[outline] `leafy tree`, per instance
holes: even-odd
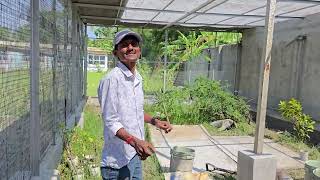
[[[97,37],[97,39],[89,39],[88,42],[88,46],[91,47],[96,47],[104,49],[107,53],[111,54],[113,50],[113,38],[116,32],[117,32],[117,28],[113,27],[96,27],[95,29],[94,27],[94,32]]]
[[[199,56],[202,52],[205,49],[219,45],[226,44],[237,43],[240,35],[237,33],[222,33],[202,32],[198,33],[194,31],[193,31],[186,35],[178,31],[179,35],[177,39],[178,40],[171,41],[167,47],[164,43],[162,43],[163,47],[162,49],[164,54],[170,55],[170,59],[179,62],[183,61],[181,62],[187,61]]]

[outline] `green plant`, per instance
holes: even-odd
[[[249,120],[250,116],[249,111],[249,107],[242,98],[233,95],[229,92],[225,91],[218,81],[212,81],[208,79],[204,78],[198,78],[192,86],[188,87],[181,88],[177,88],[167,92],[157,94],[157,99],[156,108],[161,111],[159,115],[167,116],[172,123],[179,124],[197,124],[222,119],[230,118],[237,122]]]
[[[235,96],[229,92],[221,85],[219,81],[213,81],[205,78],[201,78],[196,79],[195,83],[190,88],[190,95],[191,99],[195,102],[195,109],[199,109],[201,116],[200,118],[212,120],[225,119],[229,118],[236,121],[236,122],[248,120],[250,117],[249,111],[249,107],[243,99],[239,96]]]
[[[309,134],[314,131],[314,125],[315,123],[309,115],[303,113],[302,110],[302,106],[300,102],[293,98],[288,101],[289,102],[284,101],[280,101],[279,108],[279,110],[281,114],[284,118],[289,120],[293,122],[294,124],[294,129],[296,137],[301,141],[304,141],[310,138]]]
[[[63,132],[63,141],[64,147],[63,156],[61,162],[59,166],[59,170],[61,175],[61,179],[73,179],[80,175],[85,179],[98,179],[97,175],[93,170],[98,168],[100,163],[100,154],[102,149],[103,143],[102,133],[103,126],[102,121],[100,116],[98,116],[99,112],[99,108],[88,106],[85,109],[85,114],[84,114],[86,122],[83,130],[77,127],[71,130],[68,130],[61,126],[62,134]]]

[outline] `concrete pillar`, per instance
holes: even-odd
[[[237,180],[275,180],[276,178],[276,172],[277,162],[275,156],[270,154],[256,154],[252,151],[239,151],[238,153],[237,174]]]

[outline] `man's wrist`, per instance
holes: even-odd
[[[133,146],[133,145],[135,141],[135,140],[134,136],[130,136],[124,140],[126,141],[125,142],[130,145]]]
[[[158,117],[152,117],[150,121],[151,124],[155,126],[156,124],[157,119],[158,121]]]

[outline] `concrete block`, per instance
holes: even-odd
[[[275,156],[270,154],[264,154],[258,155],[251,151],[245,150],[247,151],[238,151],[238,155],[237,174],[237,180],[275,180],[276,178],[276,172],[277,162]]]
[[[80,115],[79,120],[75,120],[78,122],[77,127],[80,127],[80,129],[83,129],[85,121],[84,123],[85,119],[84,121],[84,113],[83,111]]]

